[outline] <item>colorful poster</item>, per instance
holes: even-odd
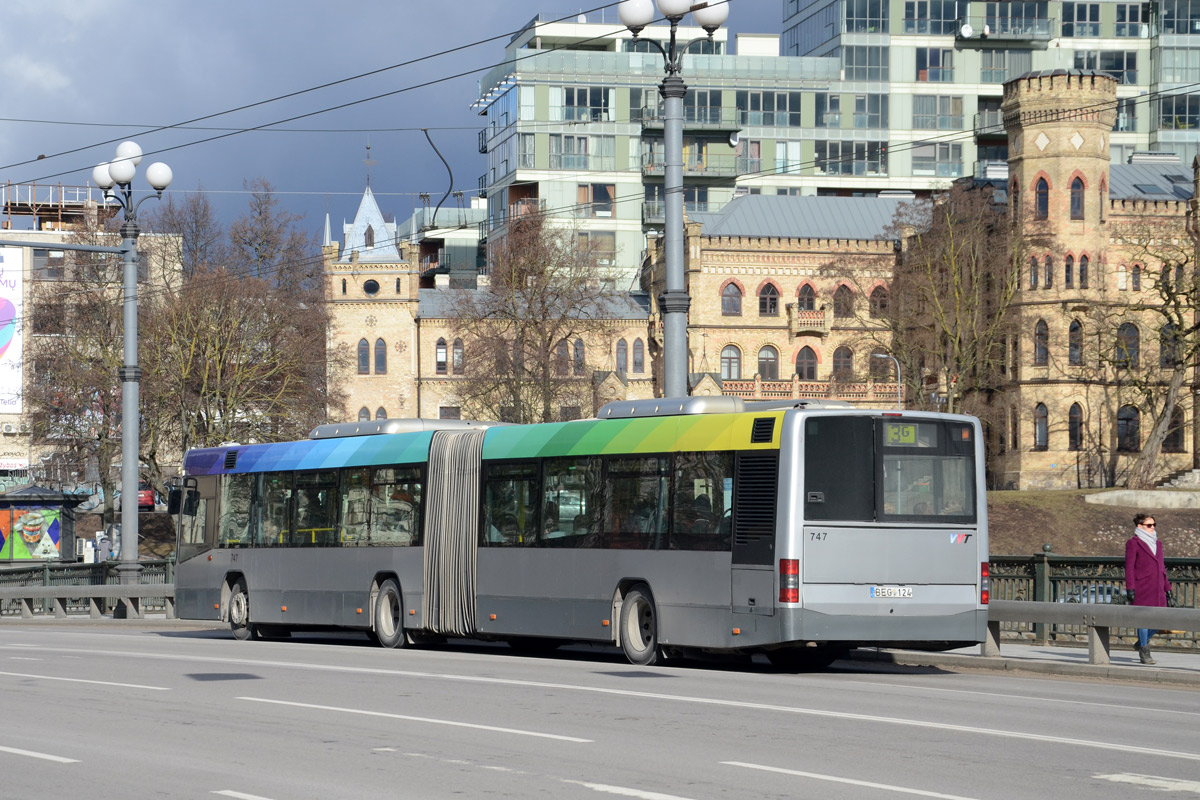
[[[19,414],[22,410],[22,380],[23,260],[23,248],[0,247],[0,414]]]
[[[61,555],[61,509],[40,507],[14,507],[0,510],[0,560],[58,560]]]

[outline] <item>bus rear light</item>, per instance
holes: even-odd
[[[799,559],[781,559],[779,563],[779,576],[780,580],[779,603],[799,603]]]
[[[990,594],[990,581],[989,566],[988,562],[981,562],[980,595],[980,600],[981,604],[985,605],[989,604]]]

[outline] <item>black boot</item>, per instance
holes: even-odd
[[[1157,664],[1151,654],[1149,645],[1138,648],[1141,664],[1152,665]]]

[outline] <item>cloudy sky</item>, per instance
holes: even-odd
[[[421,191],[431,194],[436,204],[450,180],[419,129],[427,127],[454,171],[454,187],[472,195],[487,163],[476,147],[482,119],[469,110],[484,72],[502,59],[504,43],[537,12],[551,19],[602,6],[603,1],[563,3],[559,0],[367,0],[340,4],[324,0],[0,0],[0,82],[5,88],[0,116],[0,181],[83,185],[97,162],[109,160],[118,141],[132,137],[149,153],[134,186],[144,187],[142,172],[149,161],[164,160],[174,171],[173,191],[195,191],[202,186],[225,221],[246,208],[243,180],[266,177],[289,209],[305,216],[305,227],[318,232],[328,210],[336,227],[355,212],[366,178],[366,144],[371,144],[371,184],[385,213],[407,218]],[[731,0],[730,33],[781,31],[782,0]],[[281,124],[281,130],[232,133],[340,106],[347,107]],[[265,101],[377,70],[377,74],[272,102]],[[615,4],[588,17],[617,26]],[[189,125],[156,132],[152,129],[220,114]],[[438,52],[480,43],[441,57]]]

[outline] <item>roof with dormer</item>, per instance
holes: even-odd
[[[361,263],[392,263],[401,261],[396,242],[396,227],[394,223],[386,221],[377,203],[369,186],[365,190],[353,223],[343,225],[344,245],[339,260],[344,263],[350,261],[353,253],[357,252],[357,260]],[[368,246],[368,230],[373,240],[373,246]]]

